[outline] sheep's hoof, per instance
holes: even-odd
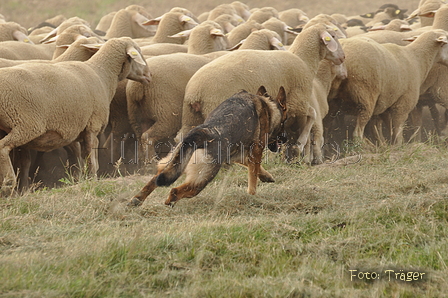
[[[132,207],[137,207],[141,205],[143,204],[141,203],[144,203],[137,198],[136,197],[132,198],[128,203],[127,206]]]

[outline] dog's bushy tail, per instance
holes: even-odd
[[[196,149],[202,148],[204,147],[203,143],[205,139],[206,141],[205,135],[202,130],[197,130],[189,133],[185,139],[177,145],[173,152],[159,163],[166,163],[166,165],[160,173],[157,178],[156,182],[157,186],[168,186],[175,182],[180,176],[184,171]]]

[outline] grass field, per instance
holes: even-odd
[[[335,163],[312,167],[283,164],[273,155],[265,166],[278,180],[272,184],[259,184],[258,195],[252,196],[245,194],[247,183],[245,168],[234,166],[223,170],[213,182],[196,198],[182,200],[172,209],[162,205],[170,189],[160,187],[138,208],[126,208],[124,202],[139,190],[149,178],[145,176],[129,176],[112,179],[88,180],[61,188],[41,190],[18,197],[2,199],[0,208],[0,297],[445,297],[448,290],[447,282],[448,174],[447,146],[424,143],[359,151],[353,157],[340,160]]]
[[[201,194],[194,198],[181,200],[173,209],[163,205],[170,188],[157,188],[140,208],[126,208],[125,204],[151,177],[135,175],[116,178],[86,179],[73,185],[68,178],[64,187],[28,192],[21,196],[0,199],[0,297],[263,297],[446,297],[448,290],[448,171],[447,144],[431,139],[425,143],[412,143],[397,147],[381,146],[346,147],[340,160],[313,167],[285,164],[275,155],[270,155],[265,167],[275,176],[277,182],[268,184],[259,183],[256,196],[246,195],[247,175],[245,168],[234,166],[223,169]],[[102,14],[130,5],[124,1],[23,1],[1,0],[0,11],[5,16],[28,27],[61,12],[68,17],[77,15],[95,23]],[[333,0],[317,0],[300,6],[311,16],[320,12],[341,12],[353,14],[371,11],[385,3],[376,1],[341,2]],[[134,1],[154,9],[155,17],[174,6],[186,6],[180,1]],[[294,1],[246,1],[251,7],[274,6],[280,10],[296,6]],[[202,6],[199,1],[189,1],[187,7],[197,14],[219,3],[213,0]],[[394,1],[409,10],[416,9],[418,1]]]

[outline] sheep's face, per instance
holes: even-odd
[[[439,63],[444,64],[442,65],[448,66],[448,46],[447,41],[448,43],[448,39],[447,35],[443,35],[445,36],[441,36],[438,40],[439,43],[440,41],[442,48],[440,54]]]
[[[139,82],[145,84],[149,83],[151,78],[149,69],[146,62],[143,57],[138,47],[130,46],[127,50],[128,59],[123,65],[122,69],[121,76],[126,77],[128,79]],[[118,79],[122,79],[121,77]]]
[[[330,30],[326,30],[321,33],[321,37],[322,41],[325,46],[325,59],[329,60],[335,64],[338,65],[342,64],[345,59],[345,55],[339,42],[337,38],[336,33],[333,29],[328,29]]]

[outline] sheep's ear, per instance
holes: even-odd
[[[269,41],[272,46],[276,49],[279,50],[287,50],[284,47],[283,43],[275,37],[271,37]]]
[[[264,97],[268,96],[267,93],[267,92],[264,86],[260,86],[257,92],[257,95],[260,96],[266,96]]]
[[[448,37],[445,35],[441,36],[437,39],[437,43],[438,42],[445,44],[448,44]]]
[[[292,31],[295,29],[289,26],[285,26],[284,31],[291,34],[298,35],[299,33],[300,32]]]
[[[96,52],[100,49],[103,44],[99,43],[97,44],[82,44],[82,46],[94,52]]]
[[[12,33],[12,34],[14,38],[18,41],[27,43],[34,44],[29,38],[27,35],[22,32],[18,30],[17,30]]]
[[[424,17],[433,18],[435,17],[435,13],[438,11],[436,10],[432,11],[431,11],[424,13],[419,14],[419,16]]]
[[[406,41],[412,42],[415,41],[417,39],[418,35],[415,35],[415,36],[404,38],[401,40]]]
[[[386,26],[387,25],[380,25],[378,26],[374,26],[370,28],[367,29],[367,31],[372,31],[385,30]]]
[[[420,14],[420,11],[421,10],[417,9],[411,13],[405,20],[407,21],[412,19],[416,17]]]
[[[338,44],[334,38],[326,31],[325,30],[322,34],[321,32],[321,38],[328,49],[329,51],[333,52],[337,51],[338,47]]]
[[[179,21],[182,23],[188,23],[195,26],[199,24],[190,17],[185,15],[181,15],[179,18]]]
[[[56,37],[57,35],[58,27],[54,29],[49,33],[42,39],[38,42],[43,43],[47,43],[47,41],[48,41],[52,38]]]
[[[412,29],[409,25],[405,24],[401,24],[403,25],[400,25],[400,30],[403,31],[412,31]]]
[[[212,36],[216,36],[214,37],[219,36],[224,37],[225,35],[222,31],[222,30],[216,28],[211,30],[210,31],[210,35]]]
[[[149,20],[148,20],[145,22],[141,24],[145,26],[154,25],[159,25],[160,22],[163,17],[163,14],[162,16]]]
[[[127,50],[127,54],[136,62],[143,65],[146,65],[146,63],[139,51],[135,48],[131,46]]]
[[[230,51],[236,50],[240,48],[245,41],[247,39],[244,39],[242,40],[234,46],[233,47],[228,49]]]
[[[188,29],[190,30],[185,30],[173,35],[172,35],[168,37],[177,38],[188,38],[190,35],[192,31],[192,29]]]
[[[279,91],[276,99],[282,108],[284,112],[285,111],[287,110],[286,99],[286,92],[283,86],[282,85],[279,89]]]
[[[132,20],[136,23],[141,27],[145,29],[149,29],[145,26],[149,26],[147,24],[150,20],[141,14],[140,13],[136,13],[132,16]]]

